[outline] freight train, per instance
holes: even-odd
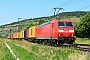
[[[73,44],[75,41],[75,37],[74,24],[72,20],[68,19],[69,20],[63,20],[55,19],[53,20],[52,20],[48,22],[46,22],[42,24],[37,26],[33,26],[26,30],[23,30],[20,32],[15,33],[10,36],[6,37],[9,39],[24,39],[30,41],[44,41],[52,43],[61,44],[68,43],[69,44]]]

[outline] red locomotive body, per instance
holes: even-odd
[[[60,20],[56,19],[54,20],[53,20],[49,22],[44,23],[40,25],[36,28],[36,39],[46,40],[58,43],[58,44],[67,43],[73,43],[75,40],[74,34],[75,35],[74,29],[74,25],[73,21],[69,19],[70,20]]]

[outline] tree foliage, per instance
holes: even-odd
[[[76,36],[80,37],[85,38],[85,37],[90,38],[90,11],[84,16],[83,16],[80,22],[80,23],[75,26]]]
[[[31,23],[30,24],[26,29],[26,30],[35,25],[36,24]]]
[[[38,23],[35,24],[31,23],[30,24],[26,29],[26,30],[33,26],[36,26],[41,24],[45,22],[47,22],[47,20],[39,20]]]
[[[1,34],[0,37],[0,38],[4,38]]]
[[[39,20],[38,26],[39,25],[43,23],[48,21],[45,20]]]

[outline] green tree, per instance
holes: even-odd
[[[45,20],[39,20],[38,26],[39,25],[43,23],[48,21]]]
[[[90,38],[90,11],[84,16],[83,16],[79,24],[75,26],[76,36],[81,37],[85,37]]]
[[[26,29],[26,30],[35,25],[36,24],[31,23]]]

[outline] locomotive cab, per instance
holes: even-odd
[[[54,23],[55,26],[53,30],[54,35],[59,42],[60,43],[67,43],[72,44],[75,40],[75,35],[74,37],[75,34],[74,29],[74,25],[73,21],[69,19],[70,20],[55,20]],[[56,21],[56,22],[55,23],[55,21]]]

